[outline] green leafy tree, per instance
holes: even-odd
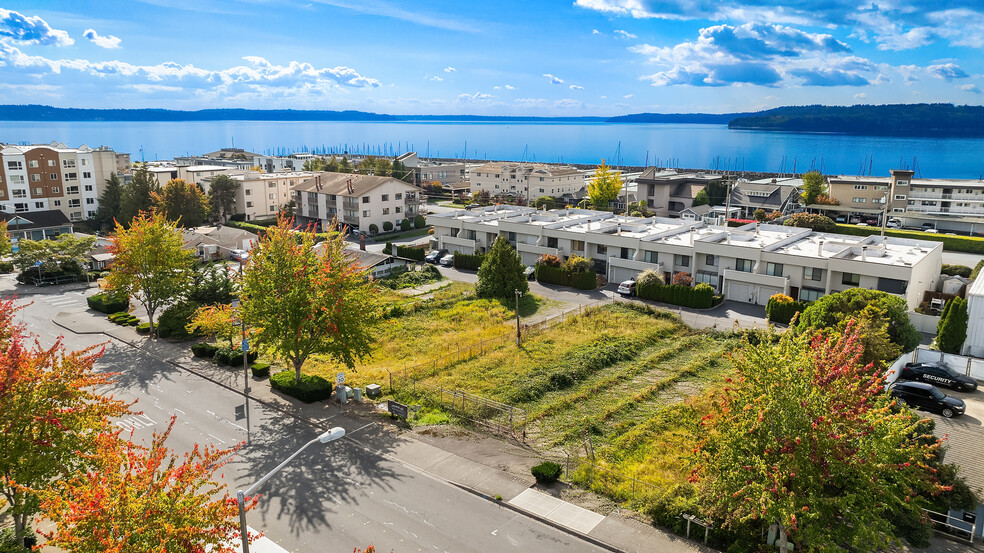
[[[105,186],[102,194],[99,200],[99,208],[95,219],[96,225],[99,229],[104,230],[112,229],[115,225],[115,219],[120,215],[121,205],[123,195],[124,187],[117,174],[113,173],[105,182]]]
[[[937,327],[936,345],[939,350],[948,353],[958,354],[965,340],[968,327],[968,302],[964,298],[956,297],[948,301]]]
[[[826,180],[821,173],[817,171],[813,171],[804,174],[802,177],[803,182],[802,193],[802,203],[805,205],[815,204],[818,197],[827,193],[827,187]]]
[[[198,186],[187,182],[182,179],[172,179],[160,191],[152,193],[155,209],[164,214],[168,219],[178,222],[187,229],[199,226],[207,220],[210,208],[209,200]]]
[[[221,222],[227,221],[229,216],[235,207],[238,191],[241,186],[240,182],[233,179],[227,175],[217,175],[211,179],[208,197],[208,202],[212,216]]]
[[[828,217],[819,214],[805,213],[795,213],[788,218],[784,223],[785,226],[789,226],[807,228],[820,232],[835,232],[837,229],[835,222]]]
[[[938,459],[940,443],[930,436],[924,440],[919,417],[907,409],[891,408],[894,400],[884,393],[882,370],[860,362],[864,346],[859,326],[851,324],[837,337],[788,332],[751,343],[746,340],[732,359],[737,376],[712,403],[712,412],[701,421],[701,440],[692,458],[691,482],[696,485],[703,514],[729,528],[758,536],[773,523],[794,543],[797,551],[872,551],[890,549],[906,531],[897,521],[918,521],[927,496],[943,491],[929,465]]]
[[[408,231],[410,230],[412,225],[410,220],[406,218],[405,218],[400,221],[400,230],[403,231]]]
[[[24,271],[39,264],[40,272],[47,273],[64,272],[81,273],[84,269],[86,257],[98,238],[94,236],[76,236],[72,234],[61,234],[57,238],[37,241],[29,240],[19,240],[18,245],[18,251],[13,257],[14,264],[20,271]]]
[[[424,215],[419,214],[414,217],[413,222],[414,228],[419,229],[426,227],[426,219]]]
[[[695,207],[703,205],[710,205],[710,198],[706,189],[700,189],[694,197],[692,205]]]
[[[478,270],[478,281],[475,289],[477,297],[508,299],[513,297],[516,289],[523,293],[527,293],[529,288],[524,266],[519,255],[504,237],[500,236],[496,240]]]
[[[767,216],[765,209],[758,208],[753,213],[753,218],[757,221],[762,222],[766,220]]]
[[[0,221],[0,259],[9,256],[12,252],[12,243],[6,221]]]
[[[161,213],[143,213],[133,219],[129,228],[118,225],[110,250],[115,256],[108,279],[108,285],[115,293],[131,297],[143,305],[147,312],[150,325],[150,335],[154,335],[155,315],[161,308],[175,300],[184,296],[192,279],[193,251],[184,248],[184,242],[180,229]]]
[[[294,231],[292,219],[280,218],[276,226],[270,227],[253,249],[243,274],[240,296],[245,319],[257,330],[257,342],[284,357],[293,365],[297,382],[301,380],[301,367],[312,354],[326,355],[349,367],[371,353],[372,333],[376,314],[375,292],[364,268],[358,265],[345,250],[344,235],[333,232],[315,248],[316,238],[312,230]]]
[[[884,323],[889,340],[900,348],[902,352],[912,351],[921,341],[921,335],[912,324],[907,314],[908,308],[906,301],[902,298],[885,292],[860,288],[854,288],[837,293],[824,296],[813,302],[802,312],[798,320],[797,328],[802,331],[813,329],[821,330],[843,328],[847,320],[854,318],[868,319],[874,323],[880,321]],[[861,315],[869,305],[877,308],[881,313],[870,311],[863,318]]]
[[[303,163],[302,170],[305,171],[311,171],[316,172],[321,171],[325,171],[327,163],[324,158],[317,157],[312,159],[307,160]]]
[[[338,163],[337,172],[344,173],[352,173],[353,169],[350,162],[348,160],[344,155]]]
[[[611,170],[606,164],[604,159],[602,159],[601,165],[597,167],[593,178],[587,188],[588,195],[593,205],[596,209],[605,210],[609,209],[609,202],[618,198],[623,186],[621,175],[616,171]]]
[[[534,206],[538,209],[543,209],[550,210],[554,209],[555,204],[553,198],[549,196],[542,196],[537,198],[534,202]]]
[[[413,178],[414,173],[412,169],[408,168],[403,162],[394,159],[392,166],[391,174],[393,177],[409,183],[413,183],[414,177]]]
[[[133,178],[123,189],[120,206],[118,222],[127,227],[131,220],[144,211],[149,211],[153,204],[153,193],[158,192],[160,187],[155,176],[150,173],[146,166],[140,166],[134,172]]]

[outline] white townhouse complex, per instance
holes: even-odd
[[[0,145],[0,210],[10,213],[23,213],[54,210],[62,211],[71,222],[81,221],[95,216],[100,196],[106,180],[119,170],[118,164],[123,162],[114,151],[105,147],[93,149],[83,145],[77,148],[70,148],[63,144],[55,142],[48,145]]]
[[[348,173],[319,172],[305,179],[292,189],[295,203],[295,213],[299,223],[317,223],[324,229],[330,228],[334,219],[351,229],[370,233],[370,225],[375,225],[378,231],[383,231],[385,222],[392,223],[395,229],[403,219],[413,219],[419,212],[419,189],[396,178]]]
[[[470,168],[466,171],[472,192],[486,191],[493,197],[500,195],[519,196],[531,201],[541,196],[560,197],[566,195],[573,195],[585,187],[584,174],[575,167],[543,164],[506,162],[489,162],[477,167]]]
[[[876,236],[861,237],[815,232],[809,229],[766,224],[751,224],[736,228],[708,225],[701,221],[655,217],[641,218],[583,209],[540,211],[529,207],[491,206],[483,208],[430,215],[427,222],[434,226],[433,247],[468,253],[488,249],[497,237],[503,236],[515,247],[526,265],[533,265],[542,253],[564,257],[576,254],[593,260],[597,271],[612,281],[627,280],[650,268],[670,276],[679,272],[691,272],[696,282],[708,283],[730,300],[764,305],[772,294],[783,293],[808,302],[830,293],[857,287],[879,290],[903,296],[912,310],[919,305],[925,292],[935,290],[940,275],[943,243]]]
[[[293,197],[292,189],[306,179],[311,177],[316,173],[310,172],[296,172],[262,173],[254,171],[249,171],[244,173],[232,175],[230,178],[240,184],[236,199],[234,213],[245,214],[246,221],[273,218],[290,203]]]

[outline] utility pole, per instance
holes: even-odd
[[[517,289],[515,290],[516,312],[516,339],[517,347],[521,346],[521,329],[520,322],[519,299],[523,294]]]

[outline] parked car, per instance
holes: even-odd
[[[524,275],[525,273],[527,279],[530,280],[534,280],[535,278],[535,267],[533,266],[526,266],[524,269]]]
[[[451,253],[447,253],[442,257],[440,258],[438,262],[441,266],[448,267],[452,267],[453,265],[454,255]]]
[[[628,297],[630,296],[634,296],[636,292],[636,280],[632,279],[630,280],[624,281],[619,284],[617,291],[620,295]]]
[[[249,251],[239,249],[235,249],[230,252],[230,258],[241,263],[245,263],[249,258]]]
[[[938,234],[938,230],[934,228],[925,228],[924,227],[923,232],[936,234],[937,232]]]
[[[441,249],[439,250],[433,250],[427,254],[424,258],[425,262],[436,264],[443,257],[449,253],[447,249]]]
[[[964,414],[966,406],[964,401],[947,395],[932,385],[922,382],[914,382],[904,381],[893,384],[890,389],[890,395],[895,398],[901,403],[916,409],[921,409],[936,412],[947,418]]]
[[[835,223],[839,223],[844,224],[842,223],[847,223],[847,217],[843,216],[837,216],[835,219]]]
[[[857,226],[860,227],[867,227],[870,225],[868,224],[863,222],[861,223],[857,223],[856,227]]]
[[[968,376],[962,375],[943,363],[907,363],[900,373],[900,379],[924,382],[945,387],[959,391],[974,392],[978,386],[976,381]]]
[[[886,223],[886,227],[889,228],[898,229],[902,227],[901,220],[896,218],[889,218]]]

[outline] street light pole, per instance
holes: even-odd
[[[248,355],[249,347],[246,335],[245,319],[242,312],[240,312],[240,319],[238,325],[242,330],[242,335],[241,348],[243,357],[244,377],[244,381],[245,415],[247,427],[247,445],[251,445],[250,432],[251,427],[250,423],[249,396],[251,389],[249,385]],[[231,307],[234,309],[240,306],[238,298],[233,300]]]
[[[517,346],[521,346],[521,331],[520,322],[519,299],[523,294],[517,289],[515,289],[516,311],[516,330],[517,334],[516,336]]]
[[[273,476],[288,464],[308,447],[318,442],[327,443],[342,438],[345,434],[345,430],[340,427],[335,427],[308,442],[300,448],[284,461],[246,490],[241,490],[237,491],[237,501],[239,510],[242,553],[249,553],[249,540],[247,531],[245,501],[245,497],[250,495],[265,483]]]

